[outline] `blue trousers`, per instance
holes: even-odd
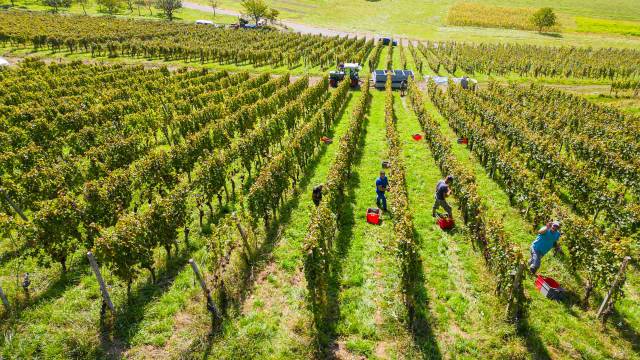
[[[379,208],[381,208],[386,211],[387,209],[387,204],[385,194],[382,192],[377,192],[377,194],[376,203]],[[381,205],[382,202],[382,207]]]

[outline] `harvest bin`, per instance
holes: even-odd
[[[561,300],[563,297],[564,290],[557,281],[549,277],[545,277],[537,274],[537,278],[535,282],[536,287],[543,295],[549,299],[556,300]]]
[[[377,225],[380,224],[381,219],[380,218],[380,209],[376,208],[368,208],[367,212],[366,217],[367,222],[373,224]]]
[[[438,217],[437,222],[437,223],[442,230],[448,230],[453,228],[455,224],[454,220],[453,218],[443,217]]]

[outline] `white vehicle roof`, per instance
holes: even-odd
[[[1,57],[0,58],[0,66],[9,66],[10,64],[7,60]]]
[[[343,65],[345,69],[356,69],[360,70],[361,68],[361,66],[357,63],[344,63]]]
[[[196,22],[194,23],[199,24],[212,25],[214,24],[213,21],[207,20],[196,20]]]

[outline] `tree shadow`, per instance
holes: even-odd
[[[551,359],[551,357],[540,335],[536,330],[531,327],[529,323],[528,314],[525,314],[520,320],[517,325],[516,331],[519,336],[525,340],[525,346],[527,347],[529,354],[531,354],[533,359],[539,359],[544,360]]]
[[[414,343],[421,351],[424,356],[430,359],[442,359],[442,354],[439,348],[437,340],[429,319],[429,307],[430,301],[428,293],[424,284],[426,280],[422,260],[418,252],[412,252],[413,258],[408,261],[414,264],[411,268],[415,269],[412,280],[412,284],[408,284],[407,288],[403,289],[403,294],[409,294],[415,307],[413,310],[408,305],[409,317],[409,327]],[[413,228],[413,235],[419,249],[423,241],[422,236]]]
[[[49,284],[45,290],[33,296],[21,294],[19,300],[17,300],[12,304],[15,318],[19,319],[22,312],[32,308],[34,308],[47,301],[61,297],[67,290],[80,284],[82,277],[89,275],[87,267],[77,266],[71,266],[66,274],[60,274],[56,280]]]
[[[150,277],[145,282],[136,288],[132,293],[123,310],[117,312],[114,325],[114,338],[122,342],[124,346],[129,347],[131,339],[137,334],[140,329],[140,325],[145,316],[145,309],[148,304],[154,301],[169,289],[182,269],[184,269],[187,261],[192,251],[197,250],[192,247],[187,247],[170,258],[165,267],[159,272],[155,284]]]
[[[614,308],[609,318],[613,322],[613,326],[620,337],[621,337],[630,343],[635,353],[640,353],[640,335],[636,329]]]
[[[560,33],[551,33],[543,32],[538,34],[548,37],[557,38],[563,38],[563,35]]]
[[[335,330],[340,316],[340,305],[339,298],[341,287],[341,279],[343,272],[344,259],[345,259],[351,246],[351,240],[353,237],[353,228],[356,222],[355,210],[352,205],[356,200],[355,189],[360,185],[360,179],[359,175],[351,170],[359,164],[362,159],[365,139],[367,131],[368,117],[364,117],[356,152],[351,165],[348,187],[348,194],[341,199],[340,206],[338,210],[338,224],[339,232],[335,242],[335,249],[332,253],[330,268],[331,269],[328,286],[329,290],[328,299],[330,309],[332,310],[327,345],[323,355],[331,358],[335,358],[333,351],[338,348],[336,343],[337,335]]]

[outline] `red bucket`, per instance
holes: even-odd
[[[412,136],[414,140],[418,141],[422,140],[423,136],[421,134],[417,133],[415,134],[412,135]]]
[[[366,218],[367,222],[372,224],[379,225],[381,221],[380,214],[380,209],[376,208],[369,208],[367,209]]]
[[[561,300],[565,290],[561,287],[559,283],[552,278],[548,277],[545,277],[541,275],[537,275],[535,283],[536,288],[546,297],[553,300]]]
[[[454,219],[452,218],[439,217],[437,220],[437,222],[439,226],[442,230],[448,230],[453,228],[455,224]]]

